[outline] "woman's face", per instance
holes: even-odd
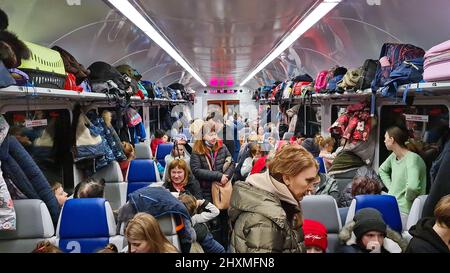
[[[293,195],[297,201],[301,201],[305,195],[307,195],[310,191],[314,190],[314,184],[318,179],[318,172],[317,167],[313,166],[307,168],[295,176],[291,176],[283,175],[283,179],[288,188]]]
[[[385,138],[384,142],[387,149],[387,150],[391,151],[392,149],[392,147],[394,143],[394,139],[392,137],[391,138],[387,132],[385,134]]]
[[[185,177],[185,171],[177,166],[178,167],[173,168],[170,172],[170,176],[172,183],[179,184],[180,184],[184,181]]]
[[[204,135],[204,140],[208,142],[209,144],[214,145],[217,141],[217,133],[215,132],[210,132]]]
[[[128,239],[128,241],[130,249],[130,253],[150,253],[150,246],[148,242],[144,240],[136,240]]]

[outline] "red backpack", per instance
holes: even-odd
[[[319,73],[316,78],[314,88],[317,93],[321,92],[322,91],[326,88],[327,84],[327,78],[328,72],[329,71],[325,70],[320,72]]]
[[[301,96],[302,94],[302,89],[303,87],[308,85],[312,83],[311,82],[303,81],[299,81],[301,82],[297,82],[294,84],[293,91],[293,95],[296,96]]]

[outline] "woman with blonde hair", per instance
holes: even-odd
[[[198,199],[203,199],[203,195],[199,183],[191,173],[187,164],[183,159],[174,159],[167,167],[167,173],[166,180],[163,185],[166,188],[173,192],[183,193],[187,193],[193,196]]]
[[[335,143],[336,142],[334,138],[330,136],[328,137],[324,137],[318,134],[315,138],[315,143],[319,145],[320,150],[319,157],[323,158],[327,170],[330,169],[332,164],[335,157],[332,153]]]
[[[163,233],[157,220],[151,215],[147,213],[137,213],[128,223],[125,232],[125,236],[128,242],[128,253],[178,253],[178,251],[174,245],[168,241]]]
[[[200,186],[205,200],[212,202],[211,189],[213,183],[217,183],[222,186],[227,183],[231,183],[232,176],[235,170],[235,165],[231,155],[226,146],[219,144],[218,137],[215,126],[206,123],[202,125],[199,137],[201,132],[201,139],[196,139],[194,144],[193,151],[190,162],[191,169],[196,179],[200,182]],[[228,219],[227,210],[222,210],[219,216],[211,222],[211,231],[215,239],[226,248],[228,244]]]
[[[124,181],[127,177],[127,173],[129,165],[131,161],[131,160],[135,159],[135,150],[132,144],[124,141],[122,143],[122,148],[123,146],[124,153],[127,158],[127,159],[120,162],[119,163],[123,175]]]
[[[245,182],[236,182],[233,189],[229,213],[230,221],[233,228],[231,239],[231,251],[236,253],[257,252],[305,252],[301,227],[303,221],[299,203],[308,192],[312,191],[314,183],[318,181],[318,164],[312,155],[301,146],[288,144],[276,153],[266,172],[252,175],[247,178]]]

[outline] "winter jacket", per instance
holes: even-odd
[[[341,230],[339,234],[339,238],[343,243],[338,251],[342,253],[369,253],[371,252],[359,246],[356,242],[356,237],[353,231],[355,225],[355,221],[351,221],[344,226]],[[384,239],[383,245],[381,249],[381,253],[400,253],[404,252],[407,246],[408,242],[398,233],[387,226],[386,231],[386,236]]]
[[[333,197],[337,202],[338,200],[339,193],[338,189],[337,184],[335,179],[327,175],[328,174],[319,173],[320,180],[319,184],[315,193],[317,195],[329,195]]]
[[[185,185],[183,193],[185,193],[189,194],[193,196],[197,199],[203,199],[203,196],[201,188],[199,183],[192,174],[190,174],[188,180],[187,184]],[[175,189],[170,181],[169,177],[166,177],[166,181],[164,182],[163,187],[167,188],[171,192],[177,192],[177,190]]]
[[[450,173],[450,140],[446,145],[446,147],[442,153],[440,157],[442,159],[434,180],[431,186],[430,191],[426,200],[423,208],[422,217],[432,217],[434,214],[434,209],[439,200],[444,196],[450,193],[450,185],[449,181]]]
[[[333,134],[338,135],[350,141],[350,142],[365,141],[368,139],[371,129],[371,124],[370,113],[367,108],[367,104],[361,102],[348,106],[345,113],[340,116],[332,125],[329,129],[329,132]]]
[[[1,168],[5,176],[12,180],[15,185],[30,199],[41,199],[46,204],[51,216],[54,226],[57,225],[60,209],[56,198],[46,178],[32,158],[14,136],[7,136],[4,140],[0,147],[0,160],[2,164]]]
[[[405,252],[408,253],[450,253],[449,249],[445,243],[441,238],[433,229],[435,223],[435,219],[431,217],[427,217],[419,220],[416,225],[412,226],[409,231],[409,232],[413,237],[409,243],[407,248]]]
[[[228,169],[224,173],[223,168],[227,157],[231,157],[231,154],[225,146],[219,146],[213,167],[213,171],[210,170],[207,159],[208,155],[203,155],[193,152],[191,156],[190,163],[191,170],[195,177],[199,182],[205,198],[208,198],[211,194],[211,183],[214,182],[221,181],[222,175],[224,174],[228,175],[230,182],[235,170],[235,165],[233,159]]]
[[[214,204],[205,200],[203,204],[199,207],[197,209],[197,213],[191,217],[191,220],[193,224],[194,225],[198,223],[206,223],[211,220],[215,218],[219,215],[220,211]]]
[[[288,222],[286,213],[282,207],[280,199],[272,193],[258,188],[246,182],[236,182],[233,188],[230,207],[228,212],[231,224],[233,228],[231,239],[231,252],[238,253],[256,252],[260,253],[265,252],[279,253],[284,252],[305,252],[305,248],[303,242],[303,234],[301,230],[294,230]],[[268,175],[267,173],[253,175],[248,178],[261,179],[267,179]]]

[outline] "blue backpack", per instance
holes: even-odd
[[[344,75],[338,75],[329,80],[327,84],[326,90],[330,93],[336,91],[337,85],[337,83],[343,79]]]
[[[399,66],[390,73],[389,78],[385,83],[381,90],[382,96],[393,96],[396,94],[398,86],[405,84],[412,83],[416,83],[420,82],[423,78],[423,70],[424,60],[421,56],[420,58],[416,58],[411,60],[406,60]]]

